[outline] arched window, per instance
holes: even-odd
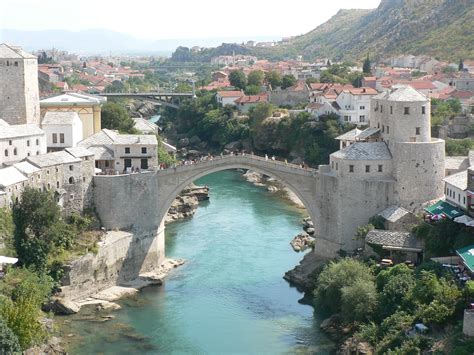
[[[8,149],[5,149],[4,153],[5,157],[8,157]]]
[[[16,156],[17,154],[17,148],[14,148],[13,154]]]
[[[69,184],[74,184],[74,177],[70,177],[69,180]]]

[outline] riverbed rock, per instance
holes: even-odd
[[[262,174],[249,170],[244,174],[243,173],[243,178],[247,181],[251,183],[255,184],[257,183],[262,184],[263,176]]]
[[[61,298],[60,299],[59,297],[54,299],[43,307],[43,308],[46,312],[50,312],[50,311],[58,315],[70,315],[79,312],[80,308],[80,307],[77,303],[67,299]]]
[[[311,236],[306,233],[302,232],[303,233],[300,233],[296,236],[293,239],[290,243],[294,251],[299,252],[304,251],[310,248],[314,245],[314,240]]]
[[[137,294],[138,293],[138,289],[131,287],[115,286],[113,286],[103,290],[92,296],[92,298],[109,301],[114,301],[124,297],[133,296]]]
[[[315,231],[315,229],[311,227],[306,229],[306,233],[310,235],[314,235]]]
[[[68,354],[65,350],[61,345],[61,339],[57,337],[51,337],[46,344],[38,345],[28,349],[23,352],[23,354],[28,355],[41,355],[45,354],[52,355],[57,355]]]
[[[340,348],[340,352],[339,353],[343,355],[371,355],[375,353],[373,348],[369,343],[365,342],[361,342],[354,338],[355,337],[350,337],[344,342]]]
[[[312,291],[315,286],[315,279],[313,274],[316,270],[324,265],[328,260],[312,252],[308,252],[303,258],[297,266],[293,269],[285,273],[284,278],[286,280],[292,285],[296,287],[302,291]],[[316,246],[317,248],[317,241]]]
[[[268,186],[266,187],[268,188],[266,188],[268,192],[272,192],[272,193],[276,192],[280,191],[279,190],[276,186],[270,185]]]
[[[209,188],[206,186],[198,186],[191,184],[184,189],[175,199],[171,205],[169,210],[165,218],[165,224],[188,217],[192,216],[195,212],[197,208],[200,201],[209,200]]]

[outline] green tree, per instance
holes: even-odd
[[[21,273],[21,280],[13,289],[11,293],[11,299],[4,296],[0,300],[0,317],[12,331],[16,336],[20,345],[23,350],[35,344],[39,344],[45,339],[47,335],[40,321],[41,313],[41,305],[50,297],[53,283],[51,278],[43,274],[39,275],[33,272],[26,270],[20,270],[12,275],[7,274],[7,278],[6,282],[16,277]]]
[[[296,79],[293,75],[289,74],[282,76],[282,86],[281,84],[282,89],[285,89],[290,87],[296,84]]]
[[[230,84],[235,87],[242,90],[247,86],[247,79],[244,72],[240,70],[236,70],[231,72],[230,72],[229,76],[228,76]]]
[[[281,86],[282,84],[282,79],[280,73],[272,70],[272,71],[267,72],[265,75],[265,79],[268,84],[274,89]]]
[[[245,90],[245,94],[248,95],[256,95],[260,93],[261,92],[261,88],[260,86],[252,85],[248,85]]]
[[[10,210],[6,208],[0,208],[0,243],[2,240],[5,247],[5,253],[10,256],[14,252],[13,247],[13,230],[14,228],[13,223],[12,214]]]
[[[341,309],[342,288],[354,285],[358,281],[373,282],[373,276],[371,270],[365,265],[358,261],[353,259],[346,258],[336,262],[330,262],[319,275],[316,282],[316,287],[314,291],[315,300],[315,304],[323,309],[327,309],[333,313],[338,313]]]
[[[134,127],[135,123],[129,116],[125,108],[121,105],[117,103],[107,103],[102,106],[101,120],[102,128],[117,130],[123,133],[129,133],[134,134],[138,133]]]
[[[365,321],[371,318],[377,307],[377,291],[373,280],[357,279],[353,284],[345,286],[341,289],[341,315],[348,321]]]
[[[263,83],[263,81],[265,77],[264,72],[260,70],[254,70],[249,73],[247,79],[248,85],[251,85],[260,87]]]
[[[363,63],[363,73],[366,74],[370,74],[371,72],[371,62],[369,57],[369,53],[367,53],[367,56]]]
[[[21,352],[21,348],[18,339],[11,329],[7,325],[4,320],[0,319],[0,354],[10,354],[17,353]]]

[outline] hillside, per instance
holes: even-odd
[[[457,61],[460,57],[465,58],[474,58],[474,1],[470,0],[383,0],[378,8],[373,10],[341,10],[328,21],[307,34],[296,37],[290,45],[274,48],[253,50],[257,56],[275,59],[289,57],[302,53],[307,58],[312,58],[316,56],[349,59],[362,59],[369,51],[373,57],[378,58],[401,53],[426,54],[445,60]]]

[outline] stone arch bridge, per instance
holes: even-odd
[[[329,166],[321,166],[316,170],[250,155],[226,155],[188,165],[154,171],[132,174],[94,177],[94,205],[102,224],[107,229],[133,230],[134,238],[127,257],[137,274],[151,269],[165,258],[164,240],[164,218],[172,202],[185,187],[200,177],[219,171],[231,169],[249,169],[272,177],[293,191],[302,201],[315,224],[316,245],[315,252],[324,258],[334,257],[339,250],[351,251],[360,246],[360,242],[354,239],[357,227],[366,223],[371,216],[388,206],[387,189],[391,189],[387,181],[373,181],[353,180],[349,184],[343,183],[330,171]]]

